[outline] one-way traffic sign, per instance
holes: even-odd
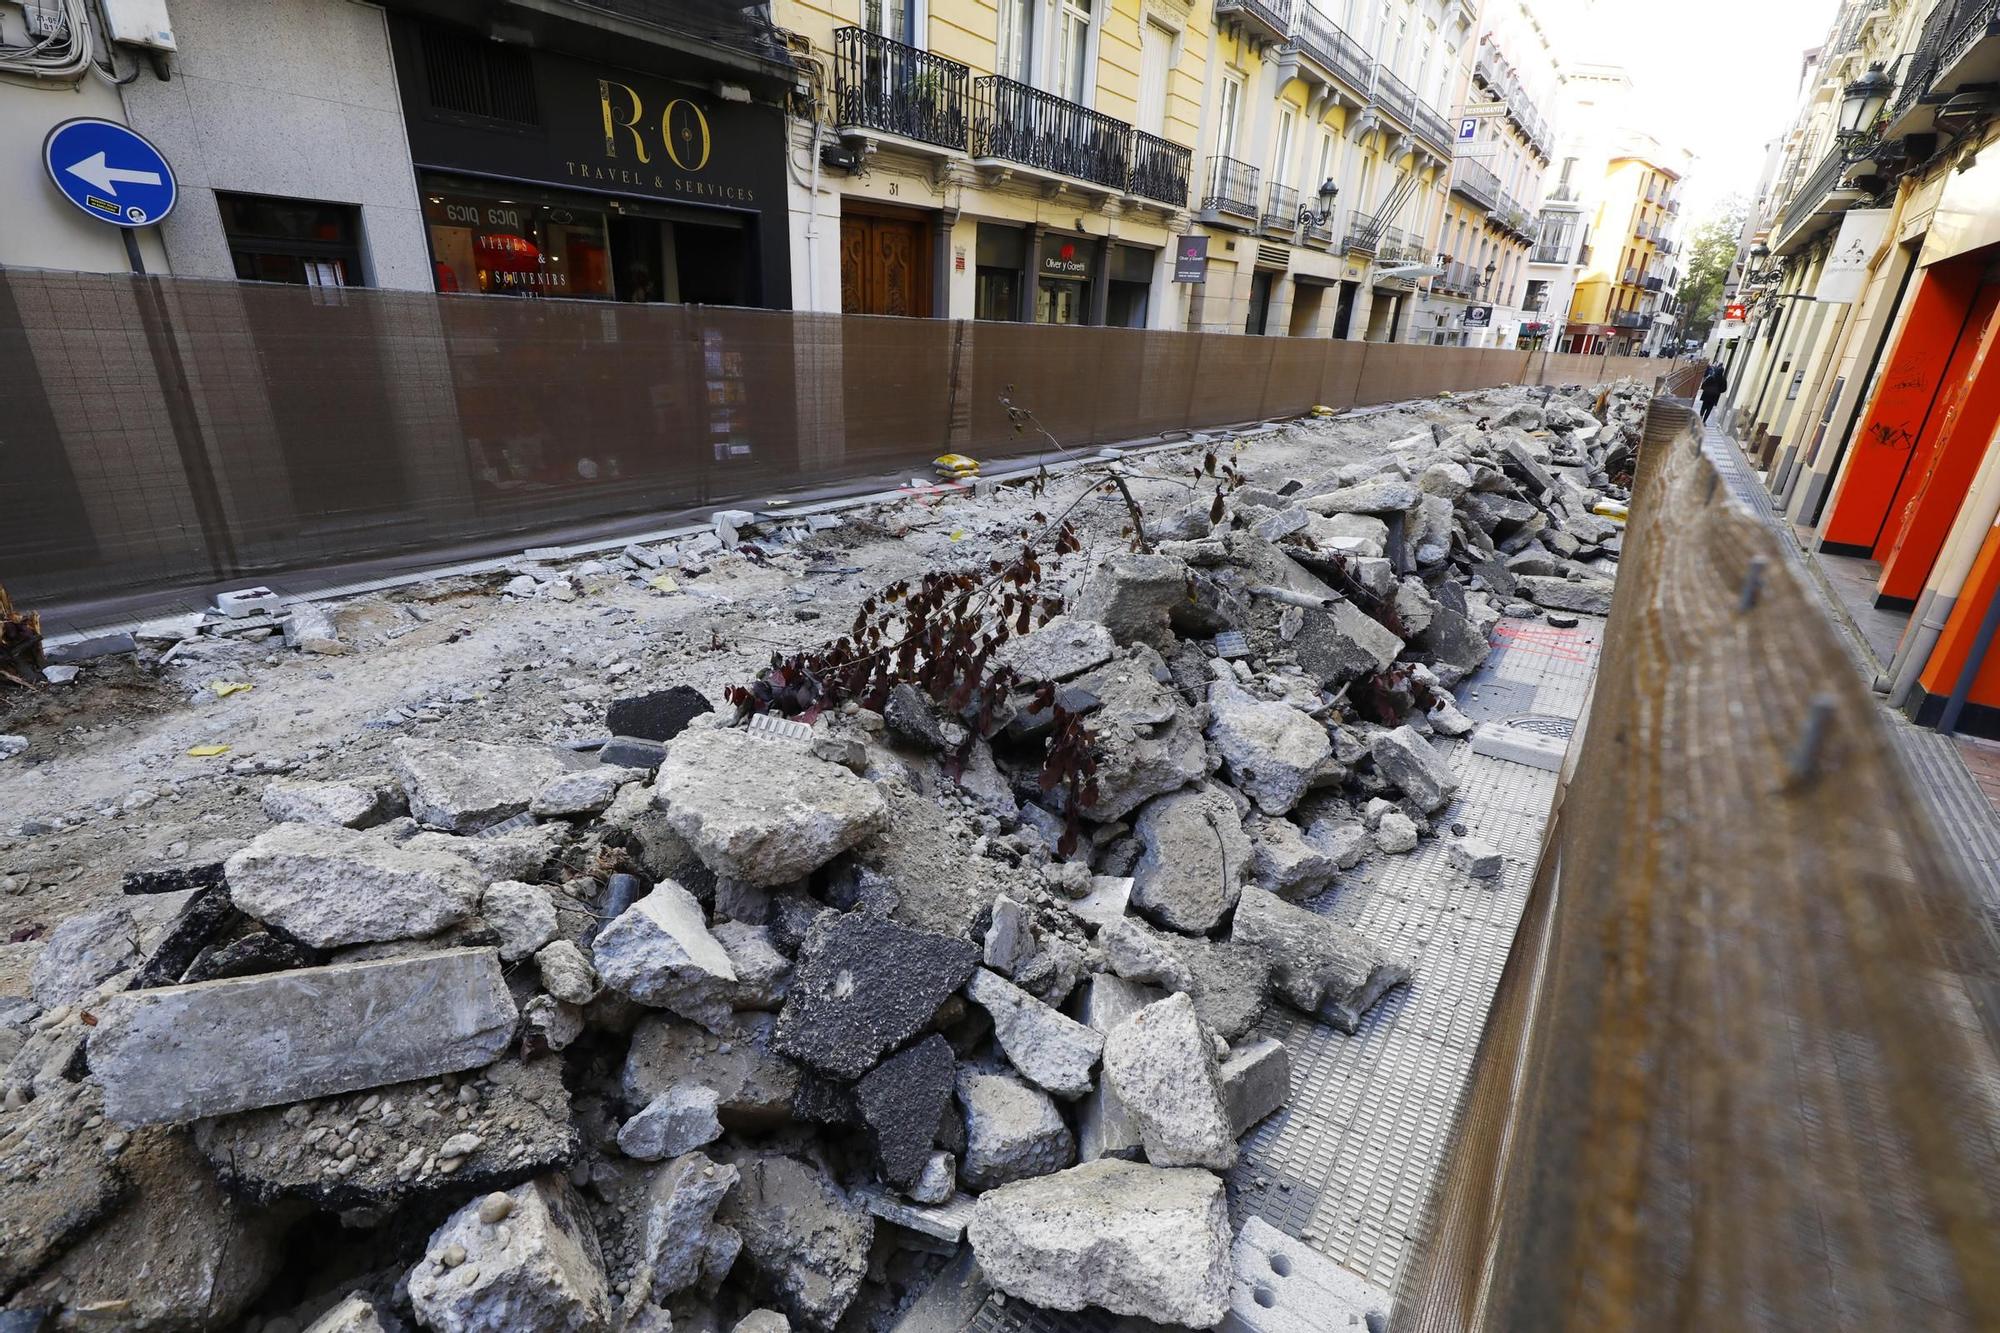
[[[125,126],[95,118],[75,118],[52,128],[44,143],[44,163],[58,190],[79,210],[100,221],[127,228],[156,224],[170,213],[177,199],[177,187],[170,165],[150,142]]]

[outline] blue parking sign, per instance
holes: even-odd
[[[162,154],[142,136],[122,125],[97,118],[75,118],[56,125],[44,142],[44,163],[59,192],[82,212],[103,222],[127,229],[155,224],[170,213],[178,197],[174,174]]]

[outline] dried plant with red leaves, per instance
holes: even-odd
[[[16,611],[4,587],[0,587],[0,679],[26,688],[42,683],[43,641],[38,612]]]
[[[753,683],[726,690],[727,700],[746,714],[770,712],[809,723],[829,709],[850,701],[880,712],[897,685],[912,684],[965,726],[966,740],[947,758],[948,771],[956,779],[978,739],[990,739],[1011,719],[1014,696],[1030,693],[1029,711],[1051,711],[1053,723],[1042,753],[1041,789],[1064,791],[1067,823],[1058,851],[1068,856],[1078,843],[1081,811],[1094,803],[1097,760],[1090,734],[1080,717],[1056,705],[1054,683],[1022,679],[1009,667],[991,660],[999,646],[1044,624],[1063,609],[1063,599],[1043,591],[1044,569],[1033,539],[1026,536],[1012,560],[990,560],[985,570],[931,571],[914,584],[902,579],[864,601],[848,633],[820,648],[774,658]],[[1066,515],[1052,522],[1037,514],[1058,555],[1082,549]]]

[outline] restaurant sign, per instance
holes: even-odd
[[[1089,243],[1068,237],[1052,236],[1044,240],[1039,271],[1042,277],[1087,281],[1092,277],[1092,264],[1095,247]]]

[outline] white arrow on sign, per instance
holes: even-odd
[[[116,168],[107,165],[105,151],[100,151],[85,159],[70,166],[66,170],[106,193],[115,197],[117,193],[116,182],[157,185],[163,183],[159,172]]]

